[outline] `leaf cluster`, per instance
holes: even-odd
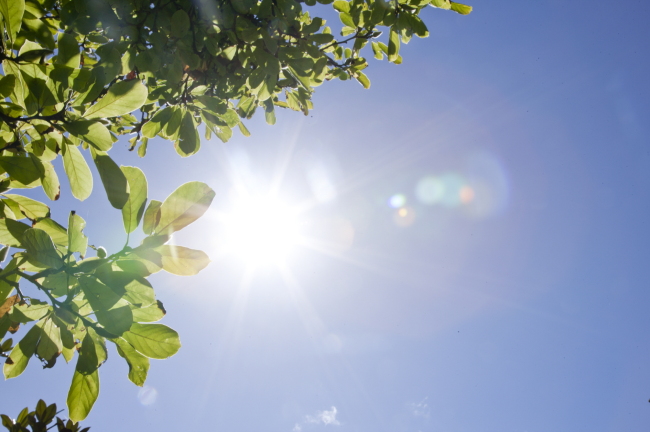
[[[90,428],[88,427],[81,429],[80,425],[71,420],[65,421],[55,415],[59,413],[56,404],[47,405],[43,400],[39,400],[34,411],[30,411],[27,407],[21,411],[15,420],[4,414],[0,415],[3,426],[10,432],[45,432],[55,426],[58,432],[87,432]]]
[[[66,362],[77,361],[67,400],[71,419],[78,421],[85,418],[99,395],[99,368],[108,358],[107,344],[112,344],[130,367],[128,377],[134,384],[142,386],[146,380],[150,358],[163,359],[174,355],[181,346],[177,332],[157,322],[166,314],[163,305],[156,297],[153,288],[146,277],[161,270],[178,275],[195,275],[210,262],[205,252],[168,244],[171,235],[198,219],[207,210],[215,193],[204,183],[192,182],[182,185],[163,201],[151,200],[147,204],[147,184],[142,172],[133,167],[122,167],[128,180],[137,179],[137,194],[134,185],[122,209],[125,230],[128,234],[141,225],[147,235],[137,247],[126,246],[109,257],[103,248],[95,247],[98,256],[87,258],[88,239],[84,233],[85,221],[73,212],[69,216],[67,229],[51,219],[49,209],[45,204],[16,195],[0,195],[0,201],[8,211],[0,222],[0,243],[7,245],[2,249],[3,261],[10,250],[15,251],[0,273],[0,355],[6,358],[3,370],[5,378],[14,378],[23,373],[32,357],[38,358],[45,368],[52,368],[61,355]],[[16,333],[21,326],[35,322],[18,343],[4,336]],[[24,294],[23,281],[32,284],[42,299]],[[25,223],[20,219],[29,219],[31,226]]]

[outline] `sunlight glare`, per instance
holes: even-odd
[[[298,242],[300,237],[299,221],[296,212],[276,198],[270,197],[240,197],[233,206],[232,211],[227,214],[225,218],[227,239],[226,243],[228,252],[237,256],[249,264],[257,266],[272,263],[278,264],[282,263],[290,252]]]

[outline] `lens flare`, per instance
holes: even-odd
[[[403,207],[406,203],[407,200],[405,195],[401,194],[396,194],[392,196],[391,196],[389,200],[389,206],[393,208],[398,208]]]

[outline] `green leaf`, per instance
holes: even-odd
[[[76,370],[84,374],[90,374],[97,370],[107,359],[107,352],[104,339],[96,333],[92,327],[86,327],[86,333],[83,339],[81,347],[79,351],[79,358],[76,366]]]
[[[61,332],[58,326],[54,323],[52,319],[48,317],[36,325],[42,328],[41,337],[36,352],[39,357],[49,363],[53,361],[61,352],[63,347],[61,337]]]
[[[6,75],[0,79],[0,97],[4,98],[9,97],[14,90],[16,82],[15,76],[11,75]]]
[[[167,326],[160,324],[142,324],[134,323],[129,331],[125,332],[122,337],[141,354],[150,358],[160,359],[164,359],[172,356],[179,350],[181,345],[177,332]]]
[[[79,284],[87,300],[94,311],[111,309],[119,303],[121,296],[99,280],[93,276],[83,275],[78,278]]]
[[[78,252],[82,257],[86,255],[88,240],[86,236],[82,232],[85,227],[86,223],[84,219],[77,215],[73,210],[70,214],[68,224],[68,250],[72,253]]]
[[[62,147],[63,153],[64,168],[69,181],[72,195],[76,198],[82,201],[89,197],[92,191],[93,183],[92,175],[86,161],[81,153],[75,145],[65,145]]]
[[[388,49],[388,61],[395,62],[398,58],[399,54],[400,42],[397,26],[393,25],[390,29]]]
[[[128,379],[138,386],[143,386],[146,380],[150,364],[149,358],[146,357],[139,353],[125,340],[121,338],[117,338],[112,340],[116,345],[118,354],[126,360],[129,367]]]
[[[131,327],[133,320],[133,315],[128,302],[123,299],[119,299],[118,302],[109,309],[105,310],[95,310],[95,315],[98,321],[106,330],[112,334],[119,336],[121,335]]]
[[[153,322],[158,321],[163,318],[166,313],[165,309],[162,307],[162,303],[158,300],[157,303],[144,307],[135,308],[132,310],[133,316],[133,321],[141,323],[144,322]]]
[[[128,183],[129,189],[129,195],[127,201],[122,209],[122,214],[125,230],[127,234],[131,233],[137,228],[144,213],[147,199],[147,182],[146,177],[142,171],[138,168],[134,167],[123,166],[121,169]]]
[[[41,229],[47,233],[52,239],[55,245],[66,246],[68,245],[68,234],[66,229],[55,221],[50,218],[44,218],[39,220],[33,224],[33,228]]]
[[[128,114],[138,109],[145,103],[148,93],[147,87],[138,79],[121,81],[110,87],[108,93],[86,111],[82,117],[89,119],[113,117]]]
[[[97,275],[101,282],[110,287],[112,291],[130,303],[137,306],[142,307],[149,306],[155,302],[155,296],[153,288],[146,279],[135,274],[121,271],[109,271],[100,273]]]
[[[10,175],[12,180],[14,180],[27,187],[34,187],[39,185],[41,175],[39,170],[31,158],[18,156],[0,156],[0,166]]]
[[[147,138],[154,138],[162,129],[167,123],[171,117],[173,111],[171,107],[168,107],[158,110],[149,121],[143,125],[142,130],[142,135]]]
[[[172,15],[171,22],[171,33],[172,37],[181,39],[189,31],[190,27],[190,21],[188,16],[186,12],[180,9]]]
[[[103,151],[107,151],[112,148],[113,142],[110,132],[101,122],[88,120],[77,120],[63,125],[64,129],[72,135],[88,143],[98,150]]]
[[[64,33],[58,35],[58,52],[56,62],[58,64],[73,68],[78,68],[80,64],[80,58],[81,58],[79,45],[76,39],[72,34]]]
[[[16,36],[20,30],[25,8],[25,0],[0,0],[0,12],[3,16],[9,38],[13,42],[16,38]]]
[[[37,157],[30,153],[30,156],[40,172],[40,179],[44,191],[49,198],[54,201],[59,199],[60,195],[60,183],[56,172],[51,162],[47,161],[38,161],[41,163],[37,163],[34,159]]]
[[[3,372],[6,379],[14,378],[23,373],[30,359],[34,354],[41,335],[41,327],[33,326],[18,344],[12,350],[3,367]]]
[[[171,245],[163,245],[153,250],[161,256],[162,268],[166,271],[173,274],[181,276],[190,276],[198,273],[210,263],[210,259],[203,251],[186,248],[181,246]]]
[[[264,101],[265,119],[268,125],[274,125],[276,122],[276,117],[274,109],[274,105],[272,99],[268,99]]]
[[[448,10],[451,9],[451,4],[449,0],[431,0],[430,5],[434,7],[440,8]]]
[[[89,374],[84,374],[75,369],[75,371],[67,399],[67,403],[69,414],[71,420],[77,422],[84,420],[91,410],[99,394],[99,377],[97,369]]]
[[[162,202],[155,200],[151,200],[148,205],[144,215],[143,222],[143,229],[144,233],[148,235],[151,234],[158,225],[160,220],[160,209]]]
[[[211,203],[216,193],[208,186],[204,183],[195,181],[182,185],[173,192],[167,198],[163,203],[160,209],[160,220],[154,230],[156,234],[170,234],[179,230],[190,224],[203,215]]]
[[[0,219],[0,244],[2,244],[14,247],[22,247],[22,238],[25,231],[31,227],[21,222],[15,221],[11,219],[3,218],[5,219]]]
[[[21,213],[30,220],[34,220],[38,218],[44,218],[49,216],[50,210],[48,206],[35,200],[26,197],[21,195],[9,194],[2,195],[7,198],[16,203],[19,208]]]
[[[94,161],[107,194],[109,201],[114,208],[118,209],[122,209],[128,200],[129,196],[128,183],[126,177],[118,165],[104,152],[96,152],[92,152]]]
[[[191,156],[192,155],[199,151],[200,145],[200,138],[194,118],[191,112],[189,110],[185,112],[181,123],[179,136],[180,140],[175,144],[175,148],[178,154],[183,157]]]
[[[23,303],[25,304],[16,304],[11,314],[11,319],[16,322],[23,323],[39,320],[48,314],[51,310],[50,303],[44,302],[35,299],[31,299],[31,304]]]
[[[32,228],[25,231],[22,238],[22,242],[29,256],[36,261],[45,265],[48,267],[57,269],[63,266],[63,260],[57,251],[51,238],[45,231],[36,228]]]
[[[367,76],[363,73],[361,72],[357,72],[355,77],[358,82],[366,89],[370,88],[370,81]]]
[[[473,7],[462,4],[453,2],[449,2],[451,3],[451,10],[452,10],[460,14],[466,15],[472,12],[472,8]]]

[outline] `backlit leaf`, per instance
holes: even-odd
[[[188,276],[195,275],[203,269],[210,263],[210,259],[203,251],[186,248],[181,246],[171,245],[164,245],[153,250],[161,256],[162,268],[166,271],[173,274],[183,276]]]
[[[67,403],[70,419],[77,422],[85,419],[91,410],[99,394],[99,380],[98,369],[87,375],[75,370],[67,399]]]
[[[32,228],[25,231],[22,238],[22,243],[30,257],[39,262],[49,267],[57,269],[63,265],[63,260],[57,251],[51,238],[45,231],[36,228]]]
[[[143,386],[146,380],[150,364],[149,359],[138,352],[125,340],[121,338],[112,339],[116,345],[118,354],[126,360],[129,367],[129,372],[128,377],[132,382],[138,386]]]
[[[134,323],[129,331],[125,332],[122,337],[140,353],[150,358],[160,359],[164,359],[172,356],[179,350],[181,345],[177,332],[167,326],[160,324],[142,324]]]
[[[157,234],[170,234],[179,230],[190,224],[203,215],[211,203],[216,193],[208,186],[204,183],[195,181],[182,185],[169,195],[160,208],[160,220],[154,231]]]
[[[96,104],[92,106],[84,113],[83,117],[87,119],[104,118],[118,116],[130,113],[138,109],[145,103],[148,93],[147,88],[140,80],[134,79],[133,80],[121,81],[111,86],[106,95],[99,100]]]
[[[64,145],[63,155],[64,169],[69,180],[71,192],[74,197],[82,201],[86,199],[92,191],[93,183],[93,178],[87,163],[81,153],[75,145]]]
[[[117,164],[104,152],[93,152],[93,158],[108,197],[109,201],[114,208],[118,209],[122,209],[126,203],[129,197],[128,184],[127,180],[123,172]]]
[[[19,376],[25,369],[30,359],[34,354],[41,335],[41,327],[33,326],[18,344],[11,351],[8,358],[3,367],[5,379],[9,379]]]
[[[122,209],[122,214],[124,226],[127,233],[131,233],[137,228],[144,213],[147,199],[147,182],[146,177],[140,168],[124,166],[120,168],[124,174],[129,186],[129,195],[127,200]]]

